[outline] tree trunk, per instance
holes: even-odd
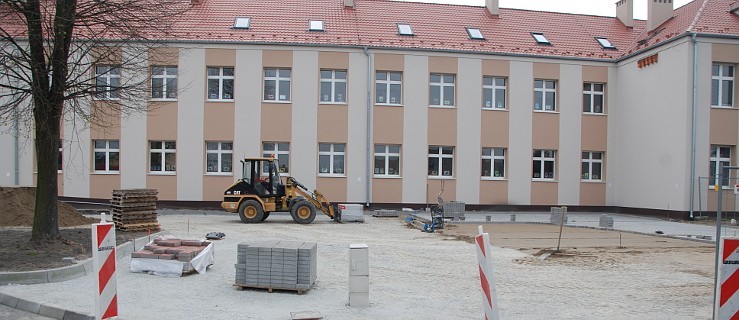
[[[56,108],[46,104],[46,106],[36,106],[35,115],[35,134],[36,138],[35,145],[37,164],[37,181],[34,218],[31,240],[36,242],[49,239],[55,239],[59,237],[58,214],[58,166],[60,127],[60,116],[53,114]]]

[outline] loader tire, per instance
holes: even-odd
[[[264,216],[264,212],[262,206],[258,201],[254,200],[246,200],[240,204],[238,213],[240,218],[243,223],[257,223],[263,221]]]
[[[270,213],[271,212],[265,212],[263,215],[262,219],[260,220],[262,221],[266,220],[269,217]]]
[[[307,201],[299,201],[292,206],[291,211],[291,215],[294,221],[300,224],[309,224],[315,219],[316,215],[316,209],[313,204]]]

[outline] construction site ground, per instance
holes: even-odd
[[[117,277],[119,312],[122,319],[290,319],[290,313],[298,311],[318,311],[327,319],[479,319],[483,318],[482,299],[475,247],[469,241],[477,232],[477,223],[449,225],[442,233],[426,233],[410,228],[400,218],[374,218],[366,214],[366,223],[338,224],[321,215],[310,225],[298,225],[286,214],[274,214],[262,224],[242,224],[237,215],[214,211],[178,210],[159,210],[159,223],[173,236],[185,238],[201,238],[210,231],[223,232],[227,237],[215,242],[215,262],[205,274],[192,274],[177,279],[129,272],[130,258],[119,259]],[[561,244],[564,252],[540,259],[542,253],[549,252],[557,245],[558,226],[543,224],[482,224],[493,244],[494,277],[502,319],[710,319],[712,305],[714,244],[703,242],[624,232],[565,227]],[[234,286],[237,244],[246,240],[267,238],[318,242],[318,277],[312,288],[304,294],[257,289],[240,291]],[[88,276],[60,283],[0,286],[0,293],[85,314],[93,314],[94,297],[93,278]],[[370,272],[370,306],[366,308],[347,307],[348,275],[348,247],[352,242],[369,244]],[[635,217],[665,229],[677,224],[687,233],[698,225]],[[585,214],[575,219],[598,221],[599,214]],[[485,220],[484,215],[468,215],[468,220]],[[525,219],[527,214],[520,213],[517,220]]]

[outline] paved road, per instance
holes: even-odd
[[[53,319],[50,318],[31,313],[12,308],[4,305],[0,304],[0,319],[26,320],[42,320]]]

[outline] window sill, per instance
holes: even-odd
[[[487,108],[483,107],[482,110],[485,111],[494,111],[507,112],[510,111],[506,108]]]
[[[541,110],[533,110],[534,113],[539,113],[554,114],[558,114],[561,112],[554,110],[555,111]]]
[[[605,113],[601,113],[587,112],[583,112],[584,115],[593,116],[607,116],[607,114]]]
[[[708,188],[709,191],[717,191],[715,185],[709,185]],[[731,187],[726,186],[722,187],[722,190],[726,191],[729,190],[733,190],[733,188]]]
[[[581,179],[581,182],[584,183],[589,183],[600,184],[604,184],[607,183],[603,180],[585,180]]]
[[[318,174],[317,177],[322,178],[346,178],[346,175],[340,174]]]
[[[735,110],[739,110],[733,106],[713,106],[713,105],[709,107],[712,109],[718,109]]]
[[[402,179],[402,176],[384,175],[374,175],[373,178],[378,179]]]
[[[206,99],[206,102],[213,103],[230,103],[234,102],[234,99]]]
[[[401,104],[396,104],[380,103],[375,103],[375,106],[379,106],[392,107],[402,107],[405,105]]]
[[[432,176],[427,176],[428,180],[456,180],[456,178],[452,177],[448,177]]]
[[[158,176],[176,176],[176,172],[148,172],[147,175]]]
[[[531,182],[541,182],[552,183],[556,183],[559,182],[555,179],[546,179],[536,178],[532,178]]]
[[[118,171],[108,171],[110,172],[104,171],[95,171],[90,174],[92,175],[120,175],[120,172]]]
[[[481,181],[508,181],[508,179],[504,177],[481,177]]]
[[[446,109],[456,109],[456,107],[454,106],[447,106],[433,105],[429,105],[429,108],[433,108]]]
[[[319,105],[343,105],[345,106],[349,104],[346,102],[335,102],[321,101],[320,103],[319,101]]]
[[[287,101],[269,100],[262,100],[262,103],[279,104],[290,104],[293,102],[291,101]]]
[[[151,99],[148,101],[153,102],[176,102],[179,100],[175,99]]]
[[[225,173],[209,172],[208,172],[203,175],[205,176],[233,176],[233,173],[229,172]]]

